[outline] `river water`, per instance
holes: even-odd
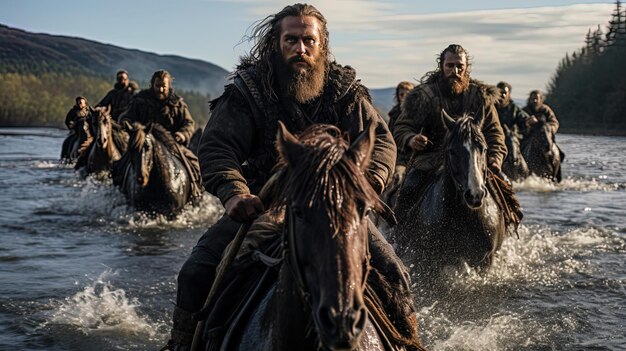
[[[176,293],[176,274],[200,235],[219,218],[223,210],[215,198],[206,194],[198,207],[187,209],[177,220],[151,219],[128,208],[122,195],[105,179],[81,179],[71,167],[59,164],[58,159],[65,131],[41,128],[0,128],[0,350],[157,350],[168,339],[171,314]],[[558,140],[567,157],[563,167],[565,180],[557,186],[535,178],[514,185],[525,214],[519,236],[506,239],[492,269],[485,274],[463,271],[450,278],[449,291],[438,300],[419,310],[422,338],[430,350],[626,350],[626,137],[559,135]]]

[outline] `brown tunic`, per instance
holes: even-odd
[[[180,131],[185,137],[185,143],[189,142],[195,129],[195,124],[186,104],[182,98],[172,92],[168,98],[162,101],[157,98],[151,90],[143,90],[132,98],[129,108],[120,117],[120,122],[126,120],[132,123],[139,122],[143,124],[154,123],[159,123],[165,128],[173,134]]]
[[[542,104],[537,110],[533,110],[535,109],[529,105],[525,106],[523,110],[529,115],[534,115],[537,119],[545,122],[549,127],[552,132],[552,134],[556,134],[559,128],[559,123],[552,109],[546,104]]]
[[[333,64],[322,96],[312,103],[305,105],[295,103],[284,98],[279,102],[270,102],[266,93],[253,89],[260,86],[254,77],[252,68],[236,73],[234,83],[226,87],[224,94],[212,102],[211,116],[205,128],[199,150],[199,156],[202,172],[202,180],[206,190],[220,198],[223,203],[235,195],[252,193],[256,194],[267,180],[277,160],[277,156],[274,143],[279,120],[283,121],[291,133],[299,133],[313,123],[329,123],[334,124],[349,135],[353,141],[371,121],[378,123],[376,129],[376,141],[368,172],[368,176],[375,189],[381,192],[389,179],[394,167],[396,155],[395,144],[386,124],[373,107],[368,91],[356,79],[356,73],[352,68]],[[247,86],[253,86],[252,94],[243,94],[238,82],[248,80]],[[257,96],[263,105],[262,110],[258,105],[252,95]]]
[[[105,107],[110,106],[111,110],[111,117],[117,121],[120,115],[129,107],[132,97],[136,94],[138,90],[138,86],[135,82],[131,82],[130,84],[125,87],[117,83],[114,85],[114,89],[110,90],[100,102],[95,107]]]
[[[482,131],[488,145],[488,164],[494,164],[500,169],[506,153],[505,139],[494,104],[497,100],[497,89],[483,84],[475,80],[471,80],[469,87],[464,93],[458,96],[446,96],[441,93],[436,82],[420,84],[409,93],[402,104],[402,112],[394,127],[394,137],[400,151],[413,154],[411,163],[412,167],[426,171],[432,170],[441,166],[443,159],[442,152],[446,129],[441,116],[442,109],[455,118],[467,113],[477,116],[482,115],[483,121]],[[428,145],[426,149],[415,153],[408,144],[413,137],[420,133],[426,135],[432,143]]]

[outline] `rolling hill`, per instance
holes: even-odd
[[[195,91],[213,96],[219,95],[223,89],[228,73],[225,69],[208,62],[170,55],[161,55],[132,49],[128,49],[79,38],[27,32],[0,24],[0,72],[5,73],[38,74],[50,72],[65,72],[101,76],[113,82],[116,71],[123,68],[130,73],[131,79],[143,82],[149,81],[153,72],[159,69],[165,69],[171,72],[176,79],[175,86],[180,89]]]

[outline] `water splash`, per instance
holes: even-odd
[[[188,203],[179,215],[172,219],[162,215],[152,215],[137,211],[128,205],[125,197],[112,183],[111,179],[100,175],[94,176],[90,175],[86,178],[70,177],[59,180],[65,186],[75,188],[72,192],[64,194],[61,198],[55,199],[41,208],[40,212],[59,214],[80,215],[81,218],[86,218],[89,222],[134,230],[139,229],[173,229],[205,227],[218,219],[223,212],[223,207],[217,198],[207,193],[203,193],[199,200],[194,204]]]
[[[205,192],[202,195],[197,204],[187,204],[180,214],[175,219],[170,219],[162,215],[152,216],[145,213],[138,212],[134,212],[124,217],[127,222],[129,227],[133,229],[156,229],[169,228],[178,229],[204,227],[217,221],[220,217],[224,210],[219,200],[215,197]]]
[[[577,179],[570,177],[568,177],[558,184],[546,179],[533,175],[520,182],[514,182],[513,185],[515,190],[519,192],[527,191],[538,192],[549,192],[566,191],[568,190],[588,192],[593,191],[612,191],[620,189],[624,187],[624,184],[614,183],[605,183],[599,182],[594,178],[590,179]]]
[[[418,305],[424,306],[418,312],[423,337],[430,350],[509,350],[513,344],[525,349],[543,349],[555,343],[555,335],[569,334],[580,328],[581,321],[568,309],[561,310],[553,305],[546,307],[544,299],[544,307],[518,303],[528,299],[527,293],[533,295],[568,290],[577,284],[577,277],[596,275],[601,269],[593,259],[600,253],[626,253],[626,238],[615,230],[603,228],[578,228],[563,232],[554,231],[544,226],[520,226],[520,238],[506,238],[491,267],[487,272],[481,272],[465,267],[448,273],[443,283],[444,291],[433,298],[418,300]],[[550,308],[550,318],[543,315],[543,308]]]
[[[557,286],[561,284],[568,284],[567,277],[576,274],[589,274],[598,268],[592,266],[586,258],[590,258],[599,252],[604,252],[626,247],[626,238],[620,236],[611,230],[594,228],[577,228],[565,233],[552,232],[549,228],[538,226],[528,227],[521,225],[519,231],[520,239],[508,237],[497,254],[492,266],[488,271],[480,273],[474,270],[466,269],[457,273],[453,280],[453,284],[464,285],[468,288],[475,285],[509,286],[513,284],[519,286],[537,285],[546,286]]]
[[[419,313],[422,325],[427,324],[424,337],[428,342],[430,350],[448,350],[455,351],[466,350],[470,351],[499,350],[509,350],[511,344],[527,349],[532,349],[536,345],[545,344],[549,338],[549,332],[540,323],[529,318],[514,313],[506,315],[500,314],[491,316],[480,321],[454,321],[441,314],[430,314],[435,310],[432,308],[424,308]]]
[[[32,163],[31,167],[35,169],[73,169],[74,166],[71,164],[63,163],[59,161],[56,161],[46,160],[44,161],[36,161]]]
[[[154,338],[161,326],[153,326],[148,320],[137,313],[137,308],[141,305],[136,299],[127,297],[125,291],[121,289],[115,289],[108,280],[111,276],[116,274],[107,268],[93,283],[71,297],[66,298],[55,310],[46,324],[53,324],[70,325],[76,327],[85,335],[104,331],[137,335],[146,335],[150,338]]]

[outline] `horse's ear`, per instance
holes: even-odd
[[[293,134],[290,133],[285,126],[282,121],[278,121],[279,126],[278,128],[277,139],[276,143],[278,151],[282,157],[288,164],[292,165],[297,163],[298,158],[302,155],[304,151],[303,147]]]
[[[107,105],[106,110],[105,108],[105,113],[106,115],[110,115],[111,109],[111,105]]]
[[[453,128],[456,123],[454,119],[444,110],[446,109],[442,109],[441,112],[441,117],[447,129],[450,130]]]
[[[373,150],[376,137],[375,136],[375,130],[377,125],[377,121],[372,120],[366,130],[363,131],[351,145],[347,153],[354,160],[361,170],[365,171],[368,166],[370,162],[371,154]]]

